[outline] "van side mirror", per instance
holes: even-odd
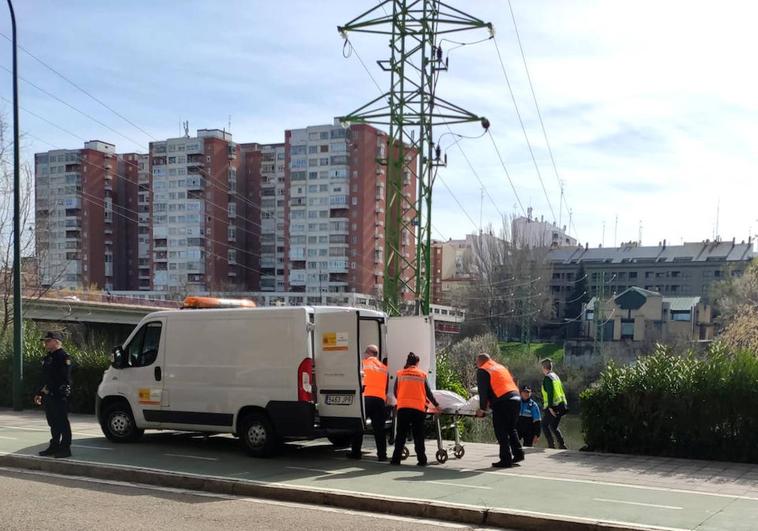
[[[110,357],[111,364],[114,368],[118,369],[122,369],[124,366],[125,358],[123,349],[120,345],[114,347],[111,352]]]

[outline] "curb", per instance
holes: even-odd
[[[649,531],[661,528],[602,521],[593,519],[561,519],[535,513],[503,510],[493,510],[481,507],[425,501],[383,496],[349,493],[332,490],[319,490],[304,487],[176,473],[143,468],[98,464],[72,460],[58,460],[13,454],[0,455],[0,466],[59,474],[214,493],[221,494],[336,507],[350,510],[389,514],[408,517],[430,519],[471,525],[499,527],[531,531],[553,530],[572,531]]]

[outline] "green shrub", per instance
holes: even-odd
[[[581,394],[582,429],[589,449],[600,451],[739,461],[758,463],[758,359],[754,354],[746,352],[729,353],[722,347],[716,346],[703,356],[690,353],[678,354],[661,347],[653,354],[625,367],[610,365],[602,372],[599,380]]]
[[[65,350],[71,355],[73,363],[72,376],[73,383],[70,401],[70,411],[76,413],[93,413],[97,388],[109,363],[107,354],[109,350],[102,344],[94,343],[80,346],[67,341],[64,345]],[[24,359],[23,370],[24,380],[22,397],[25,409],[33,407],[32,398],[42,382],[41,366],[45,353],[39,340],[43,332],[33,323],[24,323]],[[12,406],[12,355],[13,351],[12,338],[10,334],[0,341],[0,406],[7,407]]]

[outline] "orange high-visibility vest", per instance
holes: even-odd
[[[388,375],[387,367],[377,358],[372,356],[363,360],[364,382],[364,397],[375,397],[386,401],[386,394]]]
[[[518,386],[516,385],[510,372],[507,368],[491,360],[490,360],[481,366],[481,368],[488,372],[490,377],[490,385],[495,398],[501,397],[507,393],[514,391],[518,392]]]
[[[405,408],[418,410],[424,412],[426,405],[426,373],[415,367],[411,367],[397,372],[397,408],[401,409]]]

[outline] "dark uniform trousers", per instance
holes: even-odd
[[[560,448],[565,448],[565,443],[563,435],[559,427],[561,419],[566,413],[567,411],[565,404],[560,404],[551,408],[557,413],[554,416],[547,407],[543,413],[543,430],[549,448],[555,448],[554,436],[557,441]]]
[[[46,416],[47,422],[50,428],[52,437],[50,443],[51,447],[70,448],[72,438],[71,429],[68,417],[68,404],[66,398],[54,396],[46,393],[43,397],[43,404]]]
[[[392,461],[396,462],[400,462],[403,447],[404,447],[409,432],[413,434],[414,445],[418,462],[422,464],[427,464],[427,459],[425,451],[424,426],[425,412],[410,408],[402,408],[397,410],[397,428],[394,451]]]
[[[499,444],[499,453],[500,461],[511,465],[513,458],[522,458],[524,453],[520,443],[516,429],[517,422],[521,408],[520,400],[501,398],[491,404],[494,431]]]
[[[381,459],[386,458],[387,454],[387,441],[385,432],[386,412],[386,405],[385,401],[377,397],[368,396],[364,398],[365,411],[366,417],[371,420],[377,451],[377,456]],[[352,453],[356,456],[360,454],[363,440],[363,433],[361,432],[355,436],[352,442]]]
[[[518,435],[521,440],[524,447],[533,447],[533,442],[535,437],[539,436],[539,430],[535,428],[537,423],[535,423],[532,417],[520,416],[519,415],[517,423],[517,429]]]

